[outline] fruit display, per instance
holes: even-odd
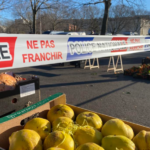
[[[138,67],[133,66],[132,68],[124,70],[124,75],[133,76],[135,78],[137,78],[150,79],[150,64],[144,64]]]
[[[5,73],[1,73],[0,76],[0,92],[11,90],[15,89],[16,86],[19,81],[27,80],[25,79],[27,78],[23,78],[12,73],[7,72]]]
[[[75,119],[75,114],[74,110],[70,107],[64,104],[53,106],[47,113],[47,118],[35,118],[30,120],[24,125],[24,129],[14,132],[9,138],[9,150],[26,150],[24,149],[33,150],[150,150],[150,132],[146,131],[141,131],[134,136],[134,132],[132,128],[121,120],[119,119],[110,119],[103,124],[100,116],[95,113],[91,112],[87,112],[87,111],[79,113]]]

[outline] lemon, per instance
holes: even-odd
[[[56,119],[55,119],[52,124],[53,131],[58,130],[62,130],[66,128],[70,128],[71,129],[73,124],[73,120],[69,119],[71,118],[65,117],[60,117]]]
[[[92,128],[94,127],[86,126],[82,126],[78,128],[74,133],[74,137],[75,143],[77,147],[83,144],[90,142],[92,142],[100,145],[102,139],[102,135],[101,132],[97,131],[99,130]]]
[[[102,125],[102,121],[100,117],[96,114],[91,112],[85,112],[81,113],[77,116],[76,121],[77,124],[84,126],[84,125],[88,125],[93,127],[99,130],[101,129]]]
[[[109,120],[104,124],[102,128],[102,132],[103,136],[114,135],[121,135],[125,136],[130,139],[131,139],[134,137],[134,133],[133,130],[129,125],[125,124],[122,120],[118,119],[111,119]]]
[[[54,147],[50,148],[46,150],[63,150],[65,149]]]
[[[78,146],[76,150],[105,150],[103,148],[98,145],[94,143],[86,143],[82,145],[79,146],[79,148]]]
[[[56,131],[49,133],[49,135],[45,138],[44,143],[44,150],[47,150],[48,148],[55,147],[61,148],[65,150],[74,150],[74,142],[71,136],[68,134],[62,131]]]
[[[134,138],[133,141],[137,147],[138,149],[139,150],[149,150],[150,148],[150,132],[149,131],[145,131],[144,130],[140,131]]]
[[[128,138],[124,136],[120,135],[115,135],[117,136],[113,135],[111,135],[104,137],[102,140],[102,147],[106,150],[136,150],[136,147],[134,143]]]
[[[62,104],[58,104],[60,105],[57,105],[51,108],[48,113],[47,115],[47,119],[52,123],[53,121],[59,117],[67,117],[71,119],[74,119],[74,112],[69,106]]]
[[[30,129],[36,131],[40,136],[43,141],[50,132],[51,130],[51,125],[49,121],[45,119],[41,118],[35,118],[29,121],[25,124],[24,129]]]
[[[10,146],[9,145],[9,150],[42,150],[42,142],[40,137],[38,133],[32,130],[26,129],[22,129],[24,130],[17,131],[13,133],[12,134],[9,138],[9,142]]]

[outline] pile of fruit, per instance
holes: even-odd
[[[25,80],[26,80],[26,78],[22,78],[22,77],[15,75],[17,74],[9,73],[1,73],[0,76],[0,92],[11,90],[14,90],[18,82]]]
[[[150,65],[148,64],[144,64],[138,67],[133,66],[132,68],[124,70],[124,75],[132,76],[136,78],[150,79],[149,77],[150,75]]]
[[[41,118],[35,118],[29,121],[25,124],[24,129],[14,132],[9,138],[9,150],[138,150],[150,150],[150,132],[144,131],[140,132],[135,136],[132,128],[121,120],[117,119],[110,119],[103,125],[102,119],[96,114],[91,112],[81,112],[75,119],[75,114],[73,109],[68,106],[63,104],[60,104],[53,107],[48,111],[47,115],[47,119]]]

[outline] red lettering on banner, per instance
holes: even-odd
[[[130,39],[131,43],[140,43],[140,39]]]
[[[33,49],[33,46],[32,41],[27,41],[27,46],[28,50],[29,48]]]
[[[52,47],[50,46],[48,41],[47,39],[45,48],[49,47],[50,48]]]
[[[137,43],[140,43],[140,39],[135,39],[136,44]]]
[[[35,56],[32,54],[28,54],[28,58],[30,63],[32,59],[33,63],[34,62],[33,57]]]
[[[43,53],[40,53],[40,57],[42,62],[42,58],[45,62],[45,53],[41,54]]]
[[[63,59],[62,54],[62,52],[48,52],[46,53],[41,53],[37,54],[39,53],[31,54],[22,54],[23,59],[23,63],[30,62],[45,61],[50,61],[51,59],[51,61],[59,59]]]
[[[36,60],[41,61],[37,53],[35,55],[35,61],[38,61]]]
[[[46,53],[46,59],[49,60],[50,60],[50,56],[48,59],[48,55],[50,55],[50,53]]]
[[[62,52],[58,52],[58,59],[63,59],[62,56]]]
[[[49,40],[40,40],[40,46],[42,49],[45,48],[55,48],[55,45],[53,40],[47,41]],[[38,49],[39,48],[38,43],[38,41],[36,40],[29,40],[31,41],[26,41],[27,45],[27,48],[30,49]]]
[[[139,45],[141,46],[134,46],[130,47],[130,51],[142,50],[143,49],[143,45]],[[130,42],[133,43],[140,43],[140,39],[130,39]]]
[[[25,61],[27,58],[27,54],[22,54],[23,59],[23,63],[25,63]]]
[[[50,43],[52,48],[55,48],[55,45],[53,40],[51,40]]]
[[[54,54],[51,54],[51,59],[52,61],[54,57],[55,60],[55,51]]]
[[[43,40],[40,41],[41,45],[41,47],[42,49],[45,44],[45,41]]]
[[[115,46],[123,46],[125,42],[127,46],[128,42],[127,44],[128,37],[113,37],[111,41],[115,41],[119,42],[119,44],[115,43],[118,44]],[[127,51],[127,48],[119,48],[121,49],[117,49],[110,51],[113,52],[123,52]],[[123,41],[124,41],[124,42],[123,43]]]
[[[38,45],[37,40],[34,40],[33,43],[34,49],[38,49],[39,48]]]
[[[41,48],[55,48],[55,45],[53,40],[50,41],[46,40],[47,41],[41,40],[40,42]]]

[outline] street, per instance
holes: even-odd
[[[107,67],[109,58],[100,58],[99,61],[100,65],[100,69],[86,69],[76,68],[73,66],[66,66],[50,65],[25,68],[10,70],[15,73],[23,76],[36,75],[40,78],[41,98],[43,99],[49,96],[58,92],[66,93],[67,97],[67,103],[81,107],[101,113],[122,119],[146,126],[150,126],[150,92],[149,88],[150,80],[139,79],[135,79],[129,76],[124,76],[123,73],[117,74],[115,75],[112,71],[107,73]],[[133,66],[138,66],[142,63],[142,59],[150,55],[150,52],[140,53],[129,55],[123,55],[122,57],[124,66],[124,70],[132,67]]]

